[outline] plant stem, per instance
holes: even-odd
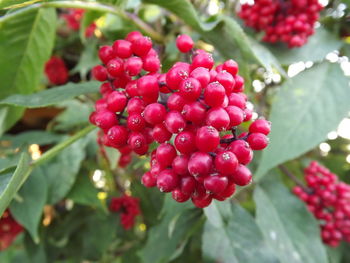
[[[26,8],[24,8],[16,12],[14,12],[7,16],[5,16],[0,20],[5,20],[8,16],[12,16],[17,13],[33,9],[52,7],[57,8],[75,8],[105,12],[111,13],[121,17],[126,20],[134,24],[141,30],[151,37],[155,41],[159,43],[164,43],[164,37],[143,21],[134,14],[125,11],[115,6],[107,5],[95,2],[71,1],[53,1],[51,2],[45,2],[37,3],[30,5]]]
[[[83,137],[89,133],[97,127],[90,125],[85,128],[61,143],[55,146],[43,154],[40,158],[36,160],[31,163],[31,166],[35,166],[40,165],[52,158],[54,157],[61,151],[79,139]]]
[[[294,182],[300,187],[305,191],[303,192],[310,193],[310,189],[304,185],[302,181],[289,171],[287,167],[283,165],[279,165],[278,168]]]

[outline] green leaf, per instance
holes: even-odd
[[[0,73],[1,85],[6,88],[0,89],[0,99],[16,93],[27,94],[33,92],[38,86],[43,72],[44,64],[48,59],[51,54],[54,42],[56,26],[56,10],[52,8],[45,8],[41,9],[24,9],[14,13],[9,14],[0,18]],[[20,108],[10,107],[2,130],[5,130],[12,126],[21,116],[24,111]]]
[[[188,238],[197,228],[202,222],[200,218],[199,210],[190,209],[194,207],[188,203],[177,203],[167,194],[163,208],[163,216],[158,225],[156,225],[149,230],[148,237],[145,246],[140,250],[138,254],[142,258],[144,263],[163,263],[168,262],[172,259],[174,259],[178,254],[177,248],[183,248],[184,244],[186,244]],[[157,253],[155,253],[155,248],[157,248]]]
[[[0,100],[0,104],[6,105],[10,105],[23,106],[29,108],[34,108],[50,106],[75,97],[81,95],[91,93],[98,92],[99,87],[98,82],[86,82],[84,83],[69,83],[63,86],[57,87],[32,94],[26,95],[13,95],[1,101]]]
[[[342,46],[343,42],[333,33],[331,33],[322,27],[317,29],[315,34],[308,39],[308,43],[302,47],[290,49],[283,45],[273,46],[269,46],[271,51],[278,59],[282,64],[287,65],[291,64],[295,62],[304,61],[320,62],[325,58],[327,54],[335,50],[337,50]]]
[[[53,121],[55,123],[54,130],[57,131],[68,131],[74,128],[82,126],[86,126],[88,123],[90,113],[94,110],[92,105],[85,103],[81,102],[78,100],[71,100],[58,104],[57,107],[61,108],[67,108],[63,112],[58,115]]]
[[[96,42],[95,39],[90,39],[87,43],[86,41],[85,47],[80,56],[77,65],[72,69],[71,73],[79,73],[82,79],[86,79],[86,77],[90,70],[96,65],[100,63],[97,52],[98,48],[97,40]]]
[[[18,198],[12,201],[10,208],[11,212],[14,217],[21,225],[25,227],[30,234],[34,242],[37,243],[39,242],[38,226],[41,221],[42,212],[47,199],[47,186],[46,179],[45,175],[39,167],[33,171],[31,175],[25,183],[18,193]]]
[[[67,198],[72,200],[76,203],[90,206],[100,208],[106,211],[106,208],[103,206],[101,201],[97,198],[98,192],[99,191],[95,188],[88,175],[88,173],[83,173],[78,176],[78,177],[75,183],[69,193],[68,192]]]
[[[272,130],[270,136],[270,144],[267,149],[263,151],[261,161],[255,176],[255,180],[259,179],[269,170],[277,165],[289,160],[297,157],[312,149],[327,138],[327,134],[336,128],[340,121],[347,115],[350,110],[349,98],[350,94],[349,81],[344,75],[338,64],[333,64],[325,62],[301,73],[295,77],[288,80],[284,83],[273,101],[271,112],[269,119],[272,123]]]
[[[299,200],[286,188],[274,178],[274,180],[265,181],[262,185],[256,188],[254,194],[254,199],[256,203],[256,220],[269,245],[279,258],[281,263],[328,263],[327,256],[324,246],[321,241],[319,227],[318,223],[314,217],[308,212],[304,204]]]
[[[5,210],[9,205],[11,201],[18,191],[29,175],[32,169],[29,165],[30,158],[27,153],[22,153],[21,157],[17,166],[13,174],[10,173],[0,174],[0,214],[2,215]]]
[[[32,131],[28,131],[20,133],[21,134],[13,135],[7,134],[1,137],[0,136],[0,141],[7,141],[11,143],[10,147],[12,148],[16,148],[20,147],[24,145],[36,144],[41,145],[46,145],[59,142],[63,137],[62,135],[40,130],[34,130]]]
[[[85,148],[88,142],[87,138],[82,138],[71,145],[59,153],[59,155],[54,158],[50,161],[42,166],[43,170],[46,175],[48,184],[48,203],[53,204],[59,201],[66,196],[74,184],[82,161],[85,159]]]
[[[281,71],[281,67],[278,62],[268,50],[264,50],[265,53],[260,52],[262,48],[258,49],[257,44],[253,49],[251,42],[239,24],[231,17],[224,15],[218,15],[214,21],[205,22],[201,21],[194,7],[189,0],[174,0],[170,1],[154,0],[144,0],[144,2],[158,5],[169,10],[178,16],[195,30],[202,34],[204,38],[214,44],[216,49],[224,56],[227,58],[232,58],[246,63],[247,61],[255,61],[268,69],[274,67]],[[225,41],[221,41],[223,36],[225,36]]]
[[[205,224],[202,239],[202,251],[205,262],[238,263],[278,263],[279,261],[268,247],[259,228],[255,223],[251,215],[237,204],[225,202],[215,202],[205,209],[208,220]]]

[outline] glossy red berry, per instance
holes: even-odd
[[[113,43],[113,48],[115,55],[119,57],[120,58],[129,58],[132,54],[131,44],[129,41],[123,40],[118,40]]]
[[[150,172],[147,172],[142,176],[141,181],[143,185],[150,188],[151,187],[157,186],[156,185],[157,181],[156,177],[151,174]]]
[[[143,113],[145,120],[149,123],[154,125],[160,123],[164,121],[167,113],[165,108],[162,104],[158,103],[154,103],[147,105]]]
[[[220,142],[220,138],[219,133],[214,127],[210,126],[203,126],[197,130],[196,137],[196,146],[200,151],[207,152],[214,151],[217,146],[218,146]]]
[[[114,91],[110,93],[107,98],[107,109],[113,112],[120,112],[124,110],[126,106],[127,102],[127,98],[124,93],[118,91]]]
[[[235,155],[235,154],[230,151],[223,151],[225,152],[218,153],[215,158],[215,167],[218,172],[223,175],[232,175],[236,170],[238,166],[238,161]]]
[[[247,141],[250,146],[253,150],[261,150],[267,147],[269,141],[265,134],[259,133],[252,133],[248,135]]]
[[[206,189],[208,191],[215,194],[218,194],[224,191],[226,188],[228,184],[228,180],[227,177],[216,175],[212,175],[214,176],[209,176],[204,179],[204,186]]]
[[[176,149],[180,152],[184,154],[188,154],[193,152],[197,149],[195,139],[196,141],[196,137],[194,133],[190,131],[182,131],[184,132],[180,132],[175,138],[174,142]]]
[[[171,111],[169,112],[168,112],[165,118],[165,126],[168,130],[170,132],[175,134],[180,132],[183,131],[186,126],[186,122],[182,115],[177,111]]]
[[[184,53],[186,53],[190,51],[193,48],[194,44],[194,43],[191,37],[187,35],[183,34],[184,35],[179,35],[176,40],[176,45],[179,50]]]
[[[99,65],[95,66],[92,70],[92,75],[95,79],[99,81],[103,81],[107,80],[107,76],[108,77],[106,68],[101,65]]]
[[[243,186],[248,185],[252,180],[252,175],[249,169],[245,166],[241,164],[240,164],[235,172],[232,176],[232,180],[236,185]]]
[[[166,169],[159,173],[159,174],[157,177],[157,186],[161,192],[170,192],[177,188],[179,184],[179,178],[177,174],[171,169]]]
[[[268,121],[264,119],[256,119],[249,127],[249,132],[252,133],[261,133],[267,135],[270,133],[271,127],[271,123]]]
[[[159,164],[164,167],[167,167],[171,165],[174,159],[177,155],[176,150],[172,144],[167,143],[163,143],[161,144],[160,144],[156,151],[156,159]]]
[[[204,152],[196,152],[191,155],[188,165],[188,169],[190,174],[196,177],[199,176],[205,176],[209,174],[212,168],[212,162],[213,164],[212,158],[210,155]]]

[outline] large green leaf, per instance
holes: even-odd
[[[175,258],[182,250],[187,241],[188,237],[194,232],[201,223],[199,210],[195,210],[190,203],[182,204],[184,203],[177,203],[167,194],[163,208],[163,216],[158,225],[156,225],[149,230],[148,237],[146,244],[138,253],[144,263],[163,263],[168,262]],[[157,252],[155,254],[155,247]]]
[[[271,113],[269,119],[272,123],[272,131],[269,137],[271,141],[269,146],[263,153],[261,161],[255,176],[256,181],[269,170],[277,165],[294,158],[310,150],[326,139],[328,133],[336,128],[340,121],[347,115],[350,110],[350,106],[349,99],[350,95],[349,80],[344,75],[338,64],[333,64],[325,62],[301,73],[295,77],[288,80],[284,83],[273,101]]]
[[[32,169],[29,165],[30,158],[27,153],[22,153],[22,154],[16,169],[15,169],[14,173],[6,173],[0,174],[0,215],[2,215],[5,210],[9,205],[11,201],[18,191],[29,175]]]
[[[254,191],[254,199],[256,203],[256,220],[271,248],[279,258],[281,263],[328,263],[327,256],[324,246],[321,241],[319,227],[316,220],[307,210],[304,204],[289,192],[289,190],[276,180],[270,180],[265,182]]]
[[[42,171],[40,167],[39,167],[33,171],[31,175],[25,183],[18,193],[18,198],[12,201],[10,208],[12,214],[16,220],[18,222],[27,229],[35,243],[39,242],[38,226],[41,221],[42,212],[47,199],[47,185],[45,176]]]
[[[276,263],[281,262],[272,253],[264,239],[261,231],[250,214],[242,208],[239,205],[227,202],[215,202],[205,209],[208,220],[205,225],[202,239],[202,251],[205,262],[238,263]]]
[[[278,59],[281,63],[287,65],[291,64],[295,62],[303,61],[307,61],[318,62],[323,60],[326,56],[329,53],[340,48],[344,44],[336,35],[331,33],[322,27],[319,27],[314,35],[310,37],[307,44],[300,48],[289,49],[284,45],[279,45],[269,46],[271,51]]]
[[[219,15],[215,20],[207,22],[201,21],[193,5],[188,0],[174,0],[170,1],[154,0],[144,0],[144,2],[158,5],[169,10],[178,16],[195,30],[202,34],[204,38],[214,44],[216,49],[227,58],[237,59],[239,61],[248,60],[257,62],[268,69],[274,67],[280,70],[281,68],[277,60],[273,58],[273,56],[267,48],[264,54],[252,47],[252,45],[250,41],[239,24],[231,17],[223,15]],[[225,41],[222,41],[223,36],[225,37]]]
[[[52,50],[54,41],[56,26],[56,11],[52,8],[46,8],[44,9],[24,9],[20,11],[3,16],[0,20],[0,77],[1,81],[0,88],[0,98],[2,99],[12,94],[17,93],[27,94],[33,92],[38,86],[43,70],[44,64],[48,59]],[[13,125],[21,116],[23,112],[22,108],[8,107],[7,118],[1,123],[2,131],[7,129]]]
[[[91,93],[98,92],[99,87],[97,82],[87,82],[83,83],[70,83],[63,86],[58,87],[42,91],[37,93],[26,95],[22,95],[18,94],[10,96],[0,102],[0,104],[7,105],[12,105],[21,106],[29,108],[35,108],[48,106],[53,105],[80,95]]]
[[[47,179],[48,185],[48,203],[53,204],[59,201],[66,196],[74,184],[82,161],[85,159],[85,148],[88,142],[87,138],[82,138],[71,145],[59,153],[59,155],[54,158],[50,161],[42,166],[45,175]]]

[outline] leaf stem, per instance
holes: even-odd
[[[278,168],[294,182],[300,187],[302,188],[304,192],[309,193],[311,192],[311,190],[303,184],[303,182],[293,174],[289,171],[287,167],[283,165],[278,165]]]
[[[35,166],[40,165],[52,158],[54,157],[61,151],[79,139],[83,137],[89,133],[97,127],[90,125],[88,126],[66,140],[59,144],[58,144],[43,154],[40,158],[36,160],[31,163],[31,166]]]
[[[134,24],[141,30],[151,37],[155,41],[159,43],[163,43],[165,38],[146,23],[134,14],[125,11],[117,7],[103,4],[95,2],[73,1],[53,1],[49,2],[45,2],[37,3],[31,5],[16,12],[11,13],[9,16],[13,16],[17,13],[33,9],[52,7],[55,8],[77,8],[111,13],[121,17],[126,20]],[[7,16],[4,16],[0,21],[6,19]]]

